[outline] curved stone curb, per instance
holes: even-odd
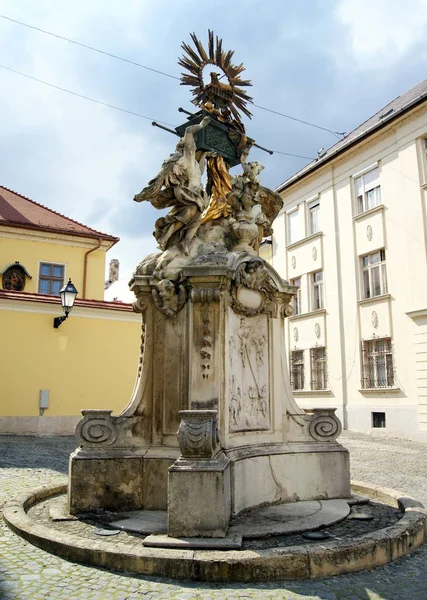
[[[59,532],[33,521],[25,512],[33,505],[52,496],[67,492],[67,485],[45,486],[6,503],[4,509],[4,519],[12,530],[36,546],[70,560],[114,570],[181,579],[216,582],[246,582],[307,579],[351,572],[382,565],[410,553],[423,543],[427,534],[427,511],[421,503],[396,491],[359,482],[352,482],[352,491],[400,508],[404,511],[403,517],[394,525],[360,537],[352,541],[337,541],[301,546],[274,548],[266,550],[239,550],[223,551],[160,549],[141,546],[131,548],[128,544],[115,541],[97,540]]]

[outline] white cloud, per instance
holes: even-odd
[[[339,0],[336,9],[336,15],[341,23],[347,26],[354,60],[360,68],[368,68],[390,67],[417,43],[425,39],[427,20],[427,0],[412,0],[405,2],[401,0]]]
[[[32,151],[21,154],[21,179],[18,169],[1,182],[68,216],[102,231],[120,236],[122,241],[112,250],[122,261],[124,273],[130,273],[146,253],[154,250],[155,244],[147,234],[147,223],[141,223],[141,241],[127,239],[126,233],[117,230],[113,214],[118,205],[124,211],[131,205],[133,197],[157,171],[161,163],[163,146],[161,142],[153,152],[154,131],[148,123],[72,96],[0,69],[0,112],[2,116],[1,139],[27,140]],[[87,31],[89,40],[93,43],[97,33],[112,29],[111,36],[131,41],[135,49],[149,42],[141,30],[142,12],[148,10],[151,2],[127,1],[126,10],[117,1],[63,2],[59,5],[47,0],[36,2],[0,2],[0,12],[29,23],[79,39],[82,32]],[[86,63],[76,47],[0,19],[0,49],[4,64],[32,76],[107,102],[110,98],[102,95],[102,86],[93,91],[82,88],[82,76],[87,75]],[[135,189],[128,183],[128,173],[133,174],[134,183]],[[98,56],[90,53],[90,60],[98,60]],[[4,177],[8,170],[1,168]],[[4,161],[11,160],[5,154]]]

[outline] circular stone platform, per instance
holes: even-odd
[[[183,579],[218,582],[305,579],[355,571],[385,564],[411,552],[424,542],[427,530],[427,512],[420,503],[397,492],[361,483],[352,482],[352,499],[304,502],[266,507],[246,512],[234,520],[226,538],[213,540],[169,539],[165,532],[165,513],[158,511],[136,511],[119,515],[102,511],[83,520],[69,515],[66,510],[66,485],[43,487],[30,494],[7,503],[4,509],[4,519],[11,529],[38,547],[71,560],[115,570]],[[300,535],[303,531],[320,529],[330,537],[319,543],[305,539]],[[365,519],[357,519],[363,512]]]

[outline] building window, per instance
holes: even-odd
[[[393,356],[392,351],[391,338],[380,338],[376,339],[362,341],[362,388],[376,388],[393,387],[394,383],[393,362]]]
[[[320,232],[320,227],[319,222],[320,204],[319,200],[316,200],[308,204],[308,236]]]
[[[304,353],[301,349],[297,351],[291,351],[290,360],[290,364],[291,386],[293,390],[304,390]]]
[[[292,212],[287,214],[288,224],[288,245],[292,244],[298,240],[298,209]]]
[[[316,310],[323,309],[324,305],[323,298],[323,271],[319,271],[311,274],[312,279],[312,310]]]
[[[381,196],[381,190],[379,178],[379,167],[378,167],[354,179],[355,186],[356,204],[356,209],[357,215],[375,207],[382,203]]]
[[[294,315],[298,315],[302,312],[301,301],[301,278],[299,278],[291,280],[291,285],[295,285],[298,289],[295,295],[292,299],[292,304]]]
[[[363,298],[369,298],[385,294],[387,293],[387,280],[386,273],[385,250],[383,249],[373,253],[362,257],[362,276]]]
[[[385,428],[386,426],[386,416],[384,412],[373,412],[371,413],[372,417],[372,428]]]
[[[65,268],[64,265],[47,263],[41,263],[39,273],[39,293],[49,295],[59,295],[59,290],[64,286],[64,272]]]
[[[311,377],[311,390],[322,390],[327,389],[327,376],[326,349],[327,348],[323,347],[310,348]]]

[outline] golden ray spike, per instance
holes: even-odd
[[[204,62],[208,61],[208,56],[201,42],[197,37],[195,33],[191,34],[190,35],[199,53],[201,58]]]
[[[182,46],[191,59],[199,66],[203,63],[202,62],[200,58],[196,52],[188,45],[187,44],[183,44]]]
[[[185,74],[182,74],[182,78],[181,85],[199,86],[199,81],[198,77]]]
[[[199,71],[199,67],[194,63],[187,57],[182,57],[178,62],[179,65],[187,69],[194,75],[198,75]]]
[[[227,69],[231,63],[231,60],[234,54],[234,52],[233,50],[229,50],[226,54],[223,65],[225,69]]]
[[[214,60],[215,57],[214,52],[214,32],[210,30],[208,30],[208,34],[209,54],[209,58],[210,60]]]
[[[219,36],[216,36],[216,55],[215,57],[217,65],[219,66],[221,65],[222,45],[222,40],[217,37]]]

